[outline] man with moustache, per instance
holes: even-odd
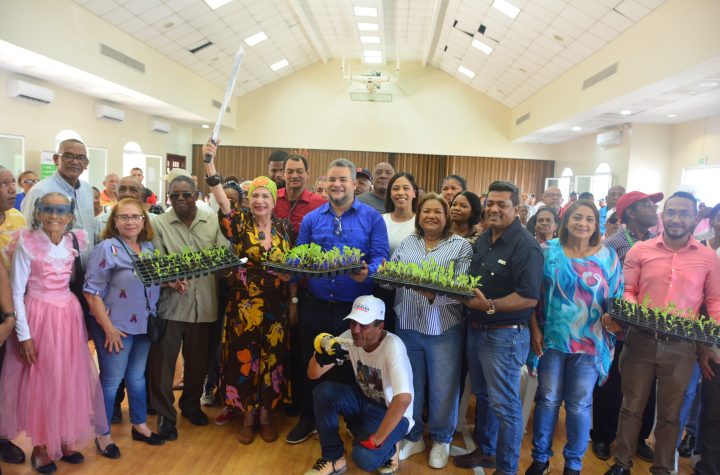
[[[285,187],[284,173],[285,163],[289,155],[285,150],[275,150],[267,157],[268,173],[268,177],[272,179],[276,183],[278,190],[279,190]]]
[[[381,214],[385,214],[385,200],[387,191],[387,187],[390,179],[395,173],[394,168],[389,163],[381,162],[374,168],[372,183],[373,187],[371,191],[363,194],[359,195],[358,200],[372,207]]]

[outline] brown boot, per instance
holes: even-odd
[[[251,444],[254,438],[256,427],[254,414],[251,412],[245,414],[243,420],[243,424],[240,430],[238,437],[239,442],[245,445]]]
[[[268,419],[268,423],[260,423],[259,428],[260,426],[260,434],[263,440],[267,442],[274,442],[278,437],[278,433],[272,424]]]

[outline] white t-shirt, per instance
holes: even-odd
[[[412,370],[404,343],[399,337],[387,331],[385,336],[378,347],[370,353],[366,352],[363,348],[353,346],[347,347],[357,383],[366,397],[386,406],[389,406],[395,394],[409,393],[414,400]],[[408,433],[414,424],[413,413],[413,406],[412,401],[403,415],[409,420]],[[347,330],[339,338],[352,339],[351,332]]]
[[[382,216],[387,228],[390,249],[389,256],[392,256],[395,250],[406,237],[415,232],[415,217],[412,218],[404,222],[396,222],[392,220],[390,213],[384,213]]]

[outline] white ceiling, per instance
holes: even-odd
[[[493,0],[233,0],[213,11],[204,0],[72,0],[78,4],[221,88],[226,86],[234,55],[240,46],[245,46],[246,56],[234,94],[242,95],[315,63],[332,59],[364,59],[363,51],[369,49],[380,55],[382,63],[419,62],[433,66],[510,107],[518,105],[581,61],[586,59],[662,4],[666,0],[506,0],[520,10],[514,19],[493,7]],[[647,91],[645,95],[628,98],[616,108],[644,111],[631,117],[611,118],[605,115],[614,111],[600,108],[522,138],[527,142],[554,143],[575,138],[578,132],[568,133],[571,126],[581,126],[584,133],[623,122],[659,119],[648,115],[651,110],[664,111],[669,102],[685,101],[693,112],[677,118],[676,122],[688,120],[688,116],[707,109],[707,102],[675,95],[673,101],[660,101],[657,96],[679,87],[691,86],[687,81],[659,91]],[[116,91],[108,91],[108,84],[93,88],[86,84],[83,91],[121,103],[129,103],[151,113],[197,123],[197,118],[146,97],[139,98],[120,86]],[[0,48],[0,67],[22,72],[25,66],[3,58]],[[358,17],[352,7],[375,7],[377,17]],[[261,31],[267,35],[267,39],[253,46],[246,44],[245,39]],[[25,70],[26,74],[57,81],[62,75]],[[495,49],[488,55],[471,46],[475,39]],[[358,22],[377,23],[377,32],[359,31]],[[270,66],[284,59],[289,63],[287,67],[274,72]],[[378,43],[369,45],[361,43],[361,36],[377,37]],[[472,79],[458,71],[460,65],[476,74]],[[73,83],[73,71],[67,69],[65,85]],[[213,43],[193,54],[190,50],[209,42]],[[715,93],[713,105],[720,111],[720,102]],[[720,67],[704,74],[710,78]]]

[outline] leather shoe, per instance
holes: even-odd
[[[120,458],[121,454],[119,447],[115,443],[111,443],[106,446],[104,450],[101,447],[97,438],[96,437],[95,444],[97,449],[102,456],[109,459],[116,459]]]
[[[653,450],[643,441],[639,441],[637,446],[636,453],[637,456],[644,461],[652,463],[653,462],[654,454]]]
[[[615,464],[603,475],[631,475],[631,471],[630,469],[626,469],[617,464]]]
[[[610,447],[608,443],[602,441],[598,442],[592,442],[592,452],[598,459],[603,460],[607,460],[611,457],[610,451]]]
[[[693,453],[695,449],[696,443],[696,438],[692,433],[686,432],[678,449],[679,456],[685,458],[690,457]]]
[[[479,466],[486,468],[495,468],[496,464],[495,457],[488,456],[483,453],[479,447],[467,454],[455,456],[452,463],[457,467],[462,468],[474,468]]]
[[[84,457],[82,453],[77,451],[66,455],[63,455],[60,460],[70,464],[80,464],[84,462]]]
[[[136,428],[132,426],[131,433],[132,440],[144,442],[150,445],[157,446],[162,445],[167,441],[156,433],[151,432],[151,436],[146,436],[135,429]]]
[[[245,445],[248,445],[252,443],[254,439],[255,429],[255,424],[253,423],[247,425],[243,424],[238,435],[239,442]]]
[[[263,424],[264,423],[259,424],[260,429],[259,431],[262,439],[266,442],[270,443],[276,441],[278,437],[278,433],[272,424],[270,422]]]
[[[204,426],[208,424],[208,418],[205,413],[198,409],[197,411],[189,412],[182,412],[182,416],[187,418],[193,425],[200,426]]]
[[[158,416],[158,435],[162,438],[167,441],[172,441],[177,440],[178,434],[175,423],[162,416]]]
[[[4,439],[0,441],[0,454],[4,462],[8,463],[17,464],[21,464],[25,462],[25,455],[21,448],[14,444],[10,440]]]
[[[54,462],[50,461],[48,464],[42,465],[38,465],[34,456],[35,455],[31,455],[31,464],[34,470],[42,474],[49,474],[53,473],[58,469]]]

